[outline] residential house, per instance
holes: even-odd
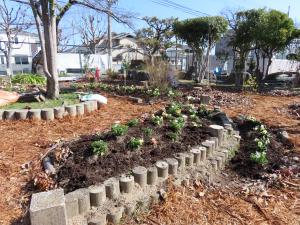
[[[32,58],[37,54],[40,49],[39,44],[39,39],[37,34],[32,33],[23,31],[24,32],[19,32],[18,34],[13,41],[11,58],[12,70],[13,74],[31,72],[32,68]],[[7,74],[6,67],[6,60],[3,52],[0,50],[0,75],[5,75]],[[5,42],[7,42],[8,41],[6,35],[4,31],[0,31],[0,49],[2,49],[5,47]]]

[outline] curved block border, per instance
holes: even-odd
[[[225,164],[232,158],[239,147],[239,143],[241,138],[238,131],[234,130],[228,120],[224,120],[223,126],[217,125],[211,125],[208,130],[212,137],[196,146],[192,147],[188,152],[178,153],[158,161],[153,165],[148,168],[138,166],[134,168],[126,174],[111,178],[102,183],[86,188],[79,189],[62,196],[62,189],[58,189],[46,192],[37,193],[32,196],[30,207],[30,217],[32,225],[50,225],[52,217],[61,216],[59,225],[69,225],[78,223],[87,225],[98,224],[104,225],[108,223],[117,224],[119,223],[123,215],[131,215],[137,210],[143,210],[147,209],[153,204],[158,202],[160,198],[164,196],[168,178],[172,177],[174,181],[175,185],[187,185],[190,180],[199,179],[210,181],[213,176],[225,167]],[[46,219],[44,216],[46,212]]]
[[[102,104],[100,102],[94,101],[86,101],[88,102],[83,102],[73,105],[62,106],[53,108],[33,109],[16,109],[4,110],[0,110],[0,120],[24,120],[28,119],[33,120],[41,120],[52,121],[55,119],[61,119],[67,116],[74,117],[78,116],[82,116],[85,114],[90,113],[101,108]]]

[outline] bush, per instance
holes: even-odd
[[[111,131],[114,136],[121,136],[126,134],[128,130],[128,126],[124,125],[116,124],[112,126]]]
[[[12,77],[12,83],[16,84],[20,84],[37,85],[45,85],[46,83],[46,77],[40,75],[34,74],[18,74]]]
[[[97,141],[94,141],[91,145],[93,153],[101,156],[105,154],[106,153],[108,149],[108,145],[105,141],[101,140]]]
[[[133,119],[131,120],[127,123],[128,128],[129,127],[133,127],[138,125],[139,124],[139,120],[137,119]]]
[[[111,69],[109,69],[106,71],[106,75],[111,79],[117,79],[118,77],[118,73]]]
[[[144,140],[140,138],[136,138],[134,137],[132,138],[131,138],[128,144],[128,146],[132,149],[137,149],[141,147],[144,143]]]
[[[153,88],[157,88],[162,91],[165,90],[167,90],[170,85],[170,83],[168,79],[168,72],[169,68],[168,63],[167,63],[163,61],[159,61],[152,64],[147,64],[146,69],[145,69],[149,74],[149,85]]]

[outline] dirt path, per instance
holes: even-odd
[[[243,105],[236,107],[228,107],[222,109],[231,117],[236,116],[240,114],[253,116],[258,119],[262,121],[269,126],[273,128],[280,128],[287,131],[290,135],[296,145],[296,149],[300,151],[300,121],[295,118],[288,113],[287,108],[290,104],[300,103],[300,96],[290,97],[269,96],[251,95],[247,96],[252,100],[253,104],[251,105]]]
[[[32,162],[38,159],[41,154],[43,154],[50,144],[61,139],[71,139],[80,135],[89,134],[104,130],[110,128],[111,124],[117,121],[125,122],[130,119],[140,116],[144,113],[154,111],[160,107],[158,104],[153,106],[149,105],[146,106],[134,104],[127,100],[116,98],[109,98],[109,104],[100,110],[82,118],[68,119],[50,122],[32,122],[26,121],[22,122],[18,121],[14,122],[1,121],[0,124],[0,210],[0,225],[11,224],[13,220],[21,216],[23,211],[22,208],[22,202],[27,201],[29,196],[21,195],[22,189],[26,186],[29,175],[28,170],[21,170],[21,165]]]

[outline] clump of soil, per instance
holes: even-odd
[[[201,117],[202,127],[194,128],[189,119],[181,133],[179,138],[176,142],[172,142],[167,134],[171,131],[167,125],[160,127],[155,127],[148,118],[142,123],[135,127],[130,128],[127,134],[123,137],[116,138],[109,132],[99,135],[82,136],[79,140],[67,144],[61,149],[70,149],[71,155],[64,161],[55,161],[55,153],[50,156],[55,162],[55,166],[57,170],[57,174],[54,178],[55,182],[67,192],[80,188],[85,187],[102,182],[111,177],[130,172],[130,170],[136,166],[143,166],[147,167],[154,164],[158,160],[170,157],[176,153],[187,151],[191,146],[195,146],[208,138],[207,126],[211,124],[211,121]],[[106,155],[94,160],[90,160],[93,153],[91,147],[92,142],[100,139],[106,141],[109,146],[109,151]],[[128,147],[128,142],[133,137],[144,138],[145,143],[139,150],[133,150]],[[154,129],[151,138],[145,138],[142,128],[147,128]]]
[[[286,159],[292,156],[293,152],[290,150],[293,146],[283,142],[276,136],[277,130],[269,130],[270,135],[271,133],[270,143],[267,150],[267,155],[268,163],[265,165],[261,165],[252,161],[250,158],[250,154],[255,152],[257,149],[256,143],[254,140],[257,135],[253,128],[257,125],[250,121],[242,121],[238,120],[238,127],[240,134],[242,138],[239,151],[236,156],[232,159],[230,164],[231,168],[241,175],[245,177],[249,177],[255,179],[261,179],[266,174],[278,173],[283,168],[287,168],[296,164]]]
[[[300,103],[294,103],[296,104],[292,104],[288,106],[288,110],[291,115],[297,117],[295,118],[300,119]]]

